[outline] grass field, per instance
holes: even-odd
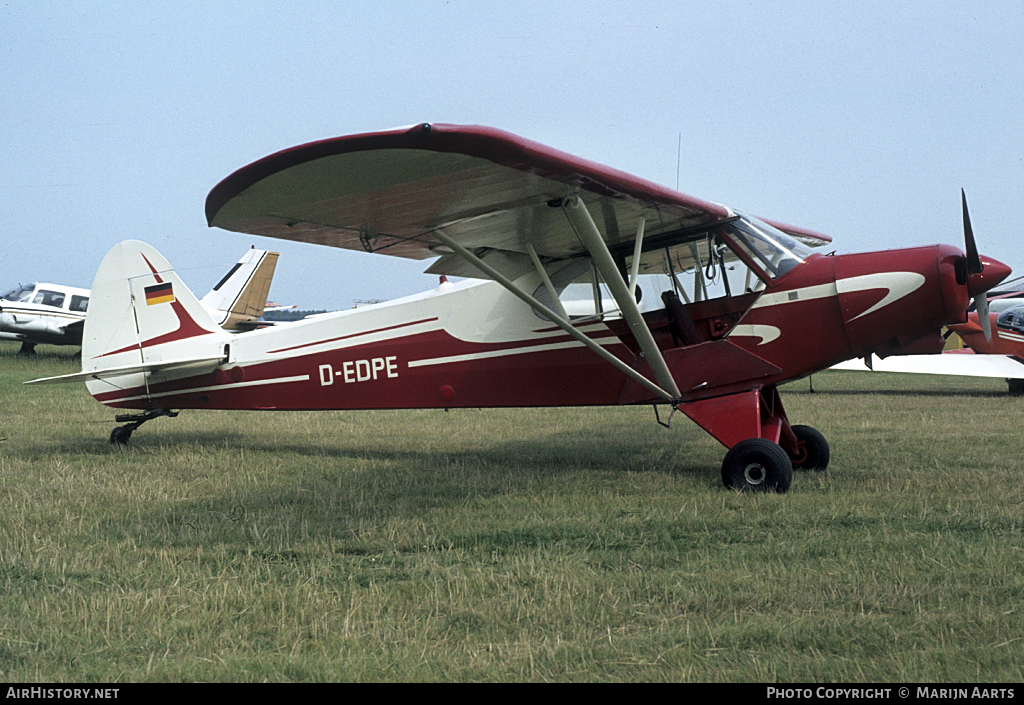
[[[832,465],[826,473],[798,473],[787,495],[746,495],[723,489],[718,471],[725,449],[681,417],[669,431],[655,424],[650,408],[299,413],[191,412],[147,423],[124,449],[107,444],[114,413],[90,399],[83,385],[23,387],[24,380],[79,370],[68,349],[40,347],[36,359],[16,358],[14,344],[0,344],[0,679],[11,682],[270,681],[439,681],[1018,682],[1024,680],[1024,486],[1021,455],[1024,399],[1007,397],[1003,381],[827,372],[787,386],[782,392],[791,420],[819,427],[832,445]]]

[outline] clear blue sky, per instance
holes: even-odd
[[[491,125],[672,187],[677,183],[677,143],[682,138],[679,191],[830,234],[841,253],[945,242],[962,246],[959,188],[966,187],[980,249],[1024,273],[1024,233],[1019,219],[1024,195],[1024,0],[930,0],[654,2],[425,0],[361,2],[33,2],[0,5],[0,217],[0,289],[40,279],[88,287],[104,253],[120,239],[143,239],[158,248],[201,296],[251,244],[283,253],[270,297],[305,308],[348,308],[356,298],[392,298],[434,286],[424,263],[245,236],[206,227],[203,208],[207,192],[229,173],[272,152],[311,140],[426,121]]]

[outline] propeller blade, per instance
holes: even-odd
[[[986,340],[990,344],[992,335],[991,325],[988,302],[986,294],[982,293],[975,298],[975,302],[980,324]]]
[[[977,249],[971,224],[968,209],[965,192],[962,187],[962,206],[964,230],[965,242],[965,249],[967,260],[968,274],[974,274],[982,272],[983,268]]]

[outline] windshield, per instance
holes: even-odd
[[[744,215],[739,219],[726,224],[721,228],[725,233],[730,238],[761,266],[769,277],[776,278],[785,274],[798,264],[803,262],[810,254],[810,249],[798,241],[766,223],[750,216]]]
[[[31,284],[27,285],[22,285],[4,294],[0,299],[10,301],[26,303],[30,301],[33,292],[35,288],[35,284]]]

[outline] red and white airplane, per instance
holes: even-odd
[[[918,355],[896,356],[880,360],[845,361],[833,369],[926,374],[996,378],[1006,379],[1010,396],[1024,396],[1024,301],[1020,299],[1021,291],[1002,297],[994,297],[987,315],[982,316],[976,311],[969,311],[965,322],[948,324],[949,333],[956,333],[964,347],[947,348],[941,355]],[[983,326],[987,318],[988,330]]]
[[[85,380],[93,397],[111,407],[143,411],[119,417],[110,441],[124,444],[141,422],[182,409],[380,409],[609,405],[655,405],[682,412],[728,448],[721,470],[725,485],[743,490],[786,491],[794,468],[824,468],[829,462],[829,445],[815,429],[790,423],[776,386],[853,357],[942,350],[942,326],[964,320],[969,297],[980,297],[1009,274],[1009,267],[979,255],[969,234],[966,254],[947,244],[849,256],[816,254],[808,246],[830,242],[826,235],[745,215],[486,126],[424,125],[318,141],[270,155],[228,176],[207,196],[206,213],[211,227],[414,259],[436,259],[427,272],[468,278],[419,295],[306,319],[286,326],[229,335],[215,324],[160,254],[143,242],[120,242],[107,254],[95,278],[83,342],[83,373],[34,382]],[[659,278],[660,296],[648,295],[641,311],[638,281]],[[582,288],[589,293],[589,310],[565,299]],[[711,297],[714,281],[723,295]]]

